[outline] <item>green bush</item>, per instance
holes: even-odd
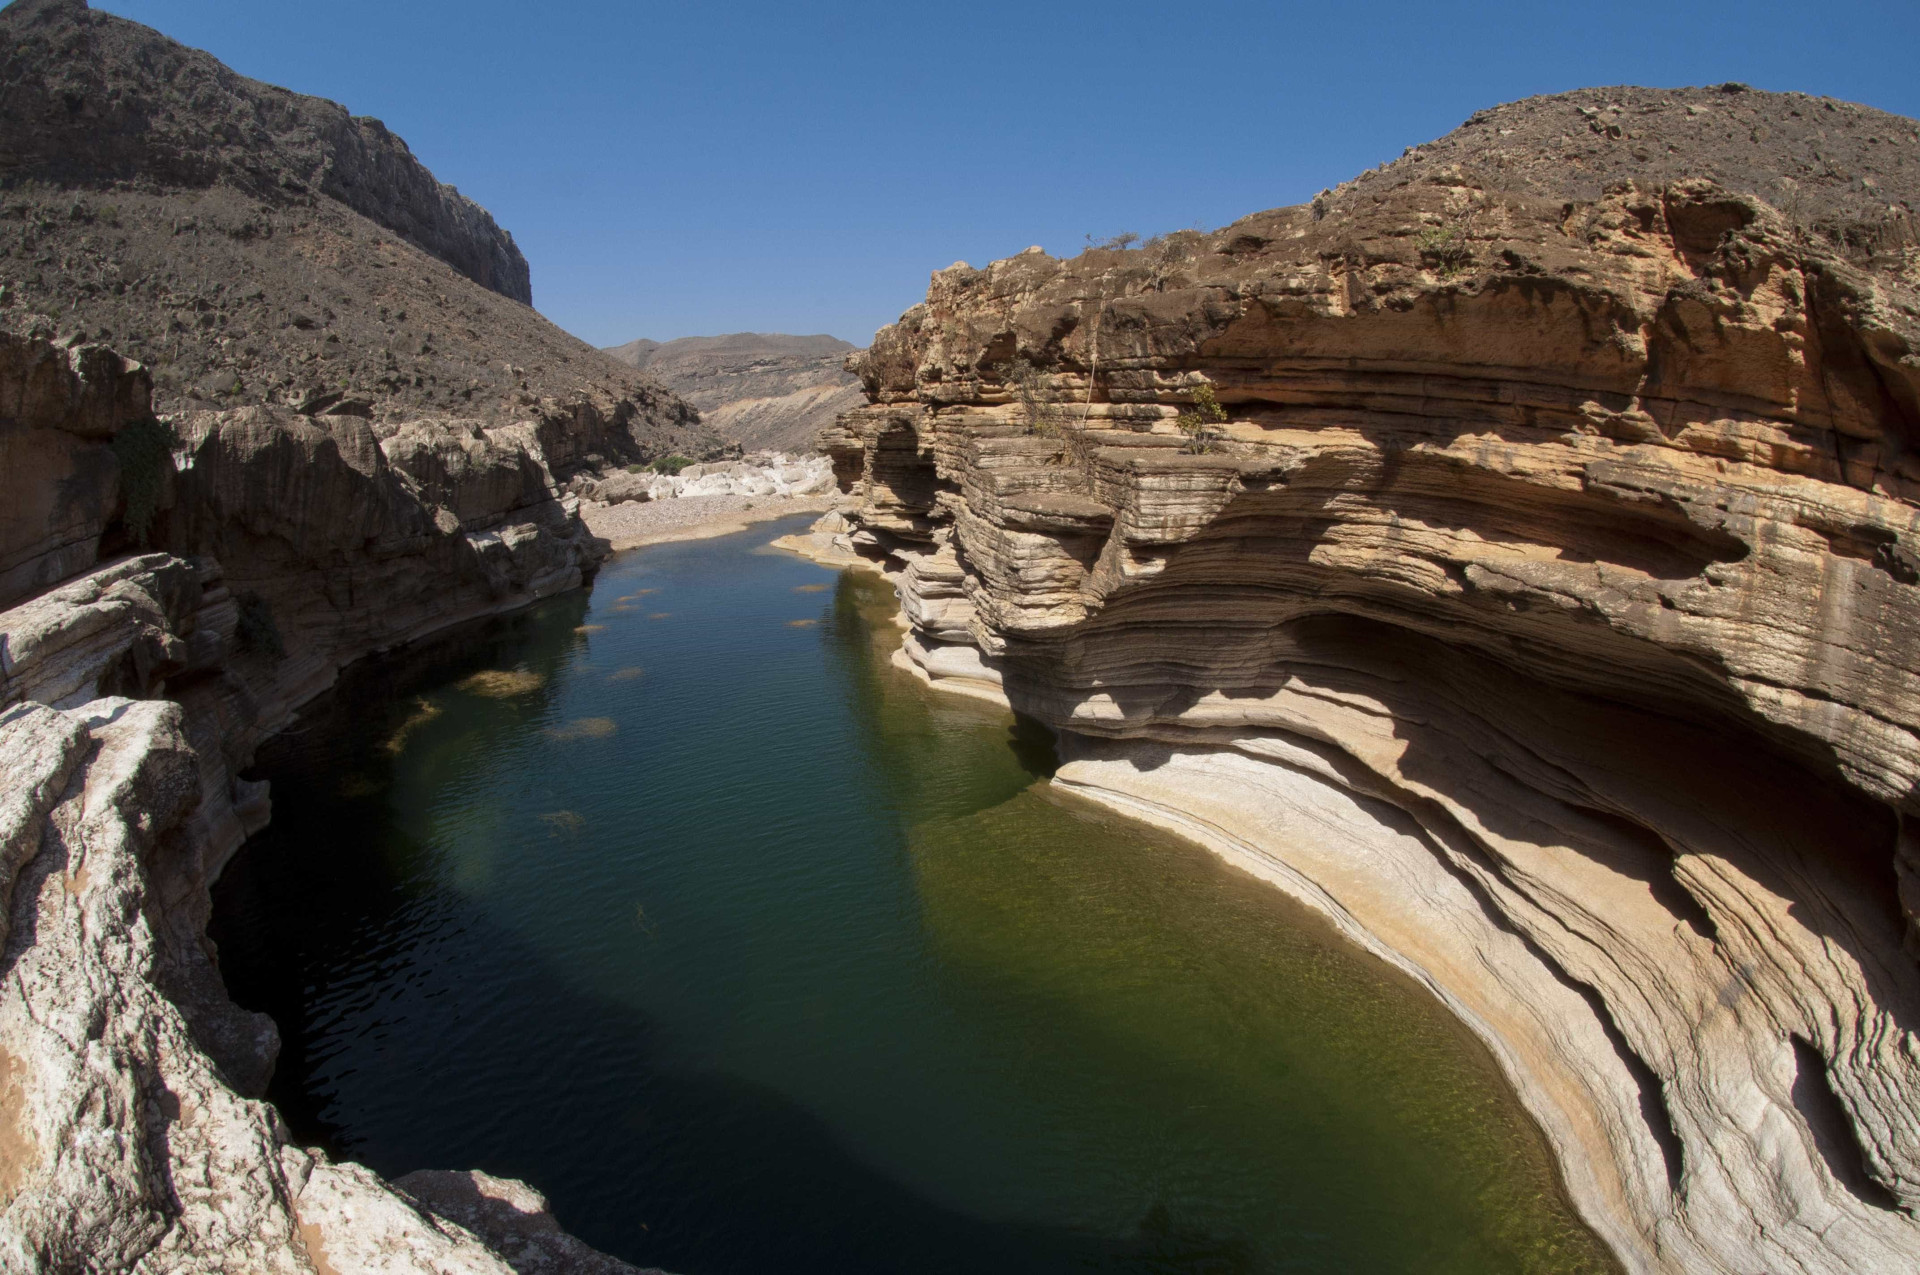
[[[1455,225],[1428,226],[1418,234],[1417,244],[1424,264],[1434,267],[1445,277],[1455,274],[1472,263],[1472,251],[1459,227]]]
[[[690,458],[675,454],[655,460],[650,467],[656,472],[670,476],[676,475],[689,466],[694,463]]]
[[[625,466],[625,472],[636,475],[646,472],[647,468],[645,465],[638,463],[632,463]]]
[[[155,419],[129,424],[115,436],[111,445],[120,466],[120,480],[126,503],[125,526],[130,537],[141,546],[147,545],[167,473],[172,466],[171,453],[175,439],[169,426]]]
[[[1177,416],[1176,424],[1188,440],[1184,450],[1195,454],[1213,451],[1224,434],[1223,426],[1229,415],[1219,403],[1212,384],[1203,382],[1193,392],[1194,408]]]
[[[284,655],[284,645],[268,603],[258,592],[246,591],[237,598],[238,619],[235,632],[235,641],[239,651],[266,655],[277,659]]]

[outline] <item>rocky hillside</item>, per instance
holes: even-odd
[[[612,460],[715,453],[720,442],[681,400],[548,323],[530,308],[527,263],[483,209],[437,181],[379,121],[353,117],[339,105],[258,83],[137,23],[89,10],[83,0],[15,0],[0,18],[0,315],[39,314],[60,338],[111,344],[152,367],[161,412],[258,405],[352,413],[383,423],[437,415],[494,425],[595,416],[611,424]]]
[[[845,358],[857,348],[835,337],[744,333],[724,336],[683,338],[665,343],[639,340],[605,350],[608,355],[654,376],[699,410],[710,428],[750,450],[797,452],[812,449],[818,430],[863,401],[857,378],[844,367]]]
[[[857,362],[870,400],[825,435],[847,500],[812,541],[817,552],[859,555],[893,574],[911,630],[904,656],[934,684],[1001,698],[1062,730],[1061,785],[1185,832],[1322,908],[1351,935],[1428,983],[1490,1046],[1551,1139],[1580,1210],[1634,1272],[1894,1271],[1920,1262],[1920,454],[1920,123],[1845,103],[1726,87],[1686,90],[1606,89],[1513,103],[1304,205],[1062,262],[1036,250],[979,270],[958,263]]]

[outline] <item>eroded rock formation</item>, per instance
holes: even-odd
[[[550,449],[586,445],[581,436],[531,427],[377,426],[359,417],[252,408],[156,419],[144,370],[108,350],[0,338],[0,493],[18,514],[0,525],[0,775],[0,1267],[9,1271],[468,1272],[627,1268],[560,1234],[532,1191],[494,1182],[488,1207],[440,1206],[294,1145],[273,1110],[259,1101],[279,1046],[273,1023],[228,1001],[205,933],[211,881],[270,810],[265,785],[238,778],[257,744],[360,655],[578,586],[602,556],[545,461]],[[140,431],[157,454],[115,446]],[[149,500],[138,532],[131,525],[139,491]]]
[[[1457,134],[1301,206],[1063,262],[1036,250],[980,270],[958,263],[858,363],[871,401],[823,435],[847,498],[814,541],[879,562],[895,577],[910,630],[902,657],[937,685],[1000,697],[1062,731],[1062,785],[1190,834],[1323,908],[1350,933],[1421,978],[1487,1040],[1559,1152],[1568,1186],[1587,1219],[1634,1271],[1898,1271],[1920,1264],[1920,787],[1920,253],[1920,124],[1842,103],[1727,90],[1602,90],[1483,111]],[[1797,181],[1748,143],[1764,131],[1823,166]]]

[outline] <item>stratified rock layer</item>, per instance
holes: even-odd
[[[1920,125],[1842,103],[1741,91],[1600,90],[1485,112],[1453,136],[1302,206],[1062,263],[1036,250],[980,271],[957,264],[858,363],[871,401],[822,436],[848,498],[815,540],[883,563],[912,626],[901,657],[936,684],[1002,698],[1063,730],[1061,783],[1191,835],[1323,908],[1351,934],[1420,977],[1488,1041],[1556,1147],[1578,1206],[1635,1271],[1898,1271],[1920,1264],[1920,841],[1920,308],[1912,210],[1920,194]],[[1833,133],[1855,166],[1784,211],[1767,200],[1767,153],[1742,151],[1766,120]],[[1602,162],[1632,171],[1634,145],[1662,157],[1648,181],[1597,179]],[[1203,383],[1226,409],[1208,421]]]

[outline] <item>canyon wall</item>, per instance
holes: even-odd
[[[1586,1218],[1635,1272],[1900,1271],[1920,1257],[1920,494],[1920,124],[1861,107],[1728,85],[1714,90],[1596,90],[1483,111],[1455,134],[1299,206],[1060,261],[1037,249],[979,270],[958,263],[857,362],[870,401],[822,434],[846,498],[802,548],[877,563],[895,579],[910,629],[900,659],[938,686],[1000,699],[1060,730],[1062,786],[1186,833],[1322,908],[1353,937],[1421,979],[1488,1043],[1559,1153],[1567,1187]]]
[[[412,1174],[403,1189],[296,1144],[262,1093],[279,1047],[273,1022],[229,1002],[206,933],[212,880],[271,810],[266,785],[239,778],[255,747],[357,657],[579,586],[603,554],[553,480],[546,453],[585,441],[548,437],[532,424],[489,431],[430,421],[378,428],[363,418],[259,408],[155,418],[145,369],[102,347],[65,348],[0,334],[0,456],[11,515],[0,527],[0,744],[0,973],[0,1266],[10,1271],[454,1272],[631,1271],[560,1232],[536,1191],[476,1173]]]

